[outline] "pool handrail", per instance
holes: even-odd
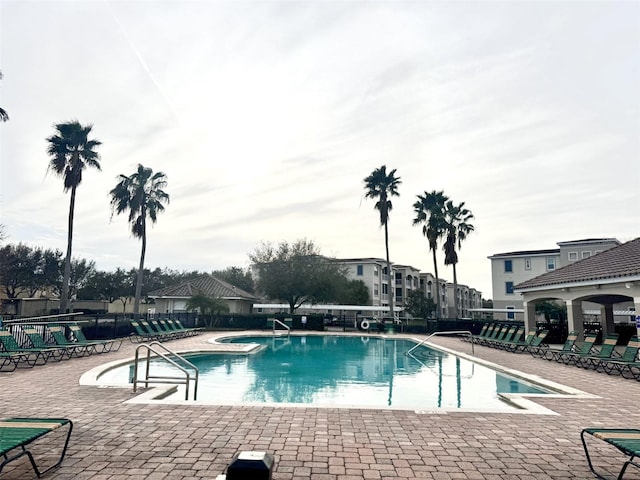
[[[136,348],[135,355],[133,382],[133,392],[136,392],[138,383],[144,383],[146,389],[150,383],[158,383],[181,384],[185,384],[185,400],[189,400],[189,388],[191,377],[188,368],[192,368],[195,372],[194,379],[194,394],[193,401],[197,400],[197,392],[199,376],[199,372],[198,368],[184,357],[169,349],[164,345],[156,340],[147,344],[143,343]],[[180,370],[185,376],[184,380],[178,377],[160,376],[149,376],[150,360],[150,354],[151,352]],[[138,380],[139,350],[146,347],[147,351],[145,379]],[[174,360],[164,353],[153,347],[160,347],[170,355],[172,355],[179,361]],[[186,367],[177,362],[182,362]]]
[[[283,322],[273,317],[272,322],[273,333],[275,336],[276,332],[276,324],[278,324],[284,327],[287,331],[287,335],[290,336],[291,332],[291,327],[290,327]]]
[[[404,354],[408,355],[414,350],[421,346],[434,336],[441,335],[460,335],[458,334],[469,335],[470,340],[474,337],[470,331],[438,331],[440,332],[435,332],[431,334],[413,347]],[[474,345],[472,341],[470,342],[472,349],[472,355],[475,355],[474,350]]]

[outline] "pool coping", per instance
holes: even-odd
[[[390,410],[411,411],[417,414],[494,413],[498,414],[535,415],[560,415],[552,410],[532,400],[536,398],[553,399],[592,399],[601,397],[571,387],[547,380],[541,377],[501,366],[495,363],[406,334],[369,334],[342,332],[326,332],[298,331],[289,334],[296,336],[314,335],[325,336],[355,336],[388,339],[392,338],[408,340],[448,353],[516,378],[521,379],[557,393],[542,394],[526,393],[498,393],[500,397],[518,408],[509,411],[487,408],[456,408],[450,407],[419,409],[412,407],[375,407],[370,405],[300,404],[296,403],[234,402],[168,399],[163,398],[177,390],[177,386],[156,384],[147,388],[137,388],[141,393],[136,392],[136,396],[123,402],[129,404],[188,405],[205,405],[289,408],[311,408],[356,409],[386,411]],[[272,333],[249,331],[242,332],[222,332],[206,341],[216,348],[206,349],[201,348],[181,350],[175,353],[184,354],[208,353],[213,354],[237,354],[251,355],[261,350],[259,343],[235,344],[220,342],[221,339],[254,336],[273,336]],[[108,388],[132,389],[131,385],[100,383],[98,378],[109,370],[134,362],[135,356],[106,363],[92,369],[82,374],[79,380],[79,385]],[[230,344],[238,347],[229,348]]]

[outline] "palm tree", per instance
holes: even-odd
[[[445,255],[445,265],[452,265],[453,269],[454,289],[454,301],[456,320],[458,317],[459,310],[458,299],[458,290],[456,266],[458,259],[456,248],[460,249],[462,242],[466,239],[467,235],[474,231],[474,227],[470,222],[474,217],[470,210],[464,208],[465,202],[461,202],[459,205],[455,206],[452,201],[447,201],[445,207],[444,216],[444,220],[446,227],[446,239],[443,248]]]
[[[76,196],[76,189],[81,183],[83,170],[89,166],[101,170],[99,161],[100,155],[94,150],[103,143],[97,140],[88,139],[92,129],[92,125],[82,126],[77,120],[66,123],[55,124],[56,133],[47,139],[48,145],[47,152],[50,158],[49,168],[57,175],[63,178],[65,192],[70,190],[71,194],[68,221],[68,237],[61,295],[60,300],[60,312],[65,314],[67,310],[71,264],[74,214]]]
[[[441,191],[435,191],[429,192],[425,191],[423,195],[417,195],[418,200],[413,205],[416,216],[413,221],[413,226],[423,224],[423,235],[427,238],[432,255],[434,268],[434,273],[436,280],[436,319],[440,319],[441,308],[440,286],[436,251],[440,240],[444,237],[445,233],[444,214],[445,204],[449,198]]]
[[[167,184],[166,175],[162,172],[153,173],[152,169],[139,164],[136,172],[129,176],[119,175],[119,183],[110,191],[111,199],[112,213],[119,214],[129,209],[129,222],[133,236],[142,240],[141,254],[136,284],[134,302],[134,315],[138,316],[143,278],[147,234],[146,223],[148,217],[154,224],[157,220],[157,215],[165,209],[163,203],[169,203],[169,195],[163,191]]]
[[[380,225],[385,227],[385,237],[386,260],[389,279],[389,301],[390,315],[393,321],[394,313],[395,278],[393,278],[389,254],[388,227],[389,213],[392,209],[392,204],[390,197],[395,196],[399,196],[398,187],[401,183],[400,178],[395,176],[396,169],[391,170],[387,175],[385,164],[381,167],[376,169],[368,176],[364,180],[366,192],[365,197],[377,200],[374,208],[378,210],[380,215]]]
[[[9,117],[7,113],[4,109],[0,108],[0,121],[6,122],[5,121],[9,120]],[[2,79],[2,74],[0,71],[0,79]]]

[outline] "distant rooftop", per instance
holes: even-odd
[[[488,257],[490,259],[503,257],[524,256],[549,255],[553,255],[553,254],[557,255],[560,253],[560,249],[544,249],[542,250],[530,250],[518,251],[502,253],[495,254]]]
[[[215,297],[230,299],[231,298],[241,298],[251,300],[257,300],[256,296],[239,288],[234,286],[227,282],[216,278],[210,275],[204,275],[192,280],[150,292],[147,296],[156,298],[167,297],[174,297],[181,298],[190,297],[196,294],[203,294]]]

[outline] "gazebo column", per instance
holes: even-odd
[[[636,317],[636,324],[637,334],[640,338],[640,321],[638,320],[638,316],[640,316],[640,295],[638,296],[634,296],[634,301]]]
[[[569,332],[574,331],[578,333],[578,337],[582,339],[584,332],[584,319],[582,309],[582,301],[578,300],[570,300],[566,302],[567,309],[568,329]]]
[[[602,337],[604,341],[605,336],[611,334],[615,333],[614,321],[613,308],[613,304],[606,304],[600,307],[600,323],[602,330]]]
[[[524,317],[524,326],[525,332],[529,332],[529,330],[536,330],[536,324],[535,301],[523,301]]]

